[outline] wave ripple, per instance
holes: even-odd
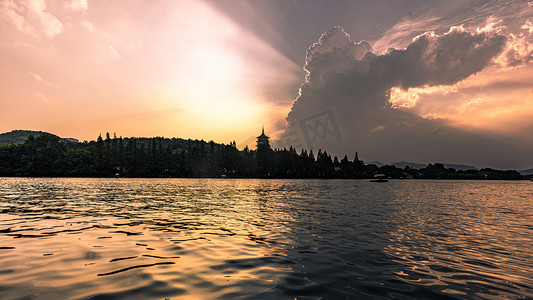
[[[439,299],[473,298],[478,299],[514,299],[533,298],[533,205],[529,196],[533,194],[533,184],[526,182],[457,181],[393,181],[379,186],[366,181],[348,180],[252,180],[208,179],[94,179],[0,178],[0,299],[105,299],[128,298],[157,299],[177,297],[209,299],[273,299],[302,298],[344,299],[361,298],[414,299],[422,298]]]

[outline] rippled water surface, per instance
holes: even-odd
[[[425,298],[459,298],[502,299],[533,298],[533,182],[457,181],[393,181],[382,183],[353,180],[118,179],[48,179],[0,178],[0,299],[163,299],[258,298],[287,299],[390,298],[394,299]]]

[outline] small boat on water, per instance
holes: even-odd
[[[375,176],[374,174],[374,179],[370,180],[370,182],[388,182],[388,180],[385,174],[376,174]]]

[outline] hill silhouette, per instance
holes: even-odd
[[[47,132],[40,131],[26,130],[13,130],[13,131],[0,134],[0,145],[10,145],[21,144],[25,142],[30,136],[37,137],[43,134],[48,134],[58,136]],[[62,142],[69,143],[78,143],[79,141],[73,138],[63,138],[59,137]]]
[[[390,165],[403,169],[408,166],[409,167],[415,169],[420,169],[424,168],[428,166],[428,164],[426,164],[410,162],[403,161],[390,163],[386,164],[379,161],[370,161],[372,162],[368,162],[368,164],[373,164],[379,167],[381,167],[385,165]],[[466,171],[467,170],[478,170],[478,168],[474,166],[470,165],[458,164],[447,163],[443,163],[443,165],[447,168],[452,168],[458,170]]]
[[[103,139],[101,135],[94,141],[74,142],[70,139],[63,139],[55,135],[43,132],[27,131],[17,131],[2,135],[9,143],[0,146],[0,176],[34,176],[103,177],[186,177],[283,178],[371,178],[376,174],[383,174],[390,178],[451,179],[523,179],[522,174],[512,170],[503,171],[486,168],[479,170],[460,170],[448,167],[441,163],[429,164],[425,167],[416,169],[407,165],[403,168],[391,165],[378,166],[374,164],[366,164],[358,158],[357,151],[354,159],[333,157],[325,151],[319,150],[317,154],[303,149],[298,153],[293,147],[281,149],[271,149],[267,143],[256,150],[238,150],[234,141],[226,145],[198,140],[157,137],[149,138],[123,137],[110,137],[108,132]],[[25,139],[21,144],[20,139]]]

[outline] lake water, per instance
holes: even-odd
[[[442,181],[394,180],[387,183],[371,183],[365,180],[129,179],[96,179],[0,178],[0,299],[211,299],[215,298],[308,299],[376,298],[393,299],[437,299],[454,298],[507,299],[533,298],[533,183],[524,181]]]

